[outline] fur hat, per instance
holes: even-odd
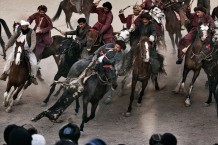
[[[112,10],[112,4],[109,2],[105,2],[105,4],[104,2],[102,6],[105,7],[106,7],[110,10]]]
[[[11,124],[9,125],[5,128],[3,135],[4,137],[4,139],[7,145],[9,142],[9,136],[12,131],[13,131],[13,129],[20,127],[14,124]]]
[[[86,145],[106,145],[106,144],[102,139],[97,138],[95,139],[90,140],[88,143],[84,144]]]
[[[29,26],[31,24],[27,21],[23,20],[20,21],[21,26]]]
[[[33,134],[32,136],[32,140],[31,145],[46,145],[46,142],[44,136],[43,136],[40,134]]]
[[[149,20],[153,19],[152,18],[149,13],[144,13],[140,15],[140,18],[143,18],[141,19],[145,18]]]
[[[204,12],[206,15],[206,9],[205,8],[201,6],[198,6],[194,8],[195,13],[197,11],[199,11]]]
[[[25,129],[22,127],[17,127],[15,128],[14,128],[11,132],[9,136],[9,141],[8,145],[31,145],[32,138],[30,133]]]
[[[163,145],[177,145],[177,140],[175,136],[173,134],[169,133],[166,133],[162,135],[161,142]]]
[[[133,7],[133,9],[140,11],[143,9],[139,6],[141,5],[135,4]]]

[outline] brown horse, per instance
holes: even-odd
[[[214,20],[217,20],[218,18],[218,6],[214,8],[211,15]]]
[[[25,40],[21,40],[21,42],[17,42],[16,40],[16,47],[15,45],[14,55],[15,59],[12,64],[11,67],[9,75],[9,80],[8,78],[7,86],[6,90],[4,94],[4,101],[3,103],[6,108],[6,112],[10,112],[12,109],[13,104],[15,99],[19,102],[25,89],[31,84],[29,72],[30,72],[30,65],[28,59],[26,55],[27,55],[24,49]],[[12,86],[14,88],[11,90]],[[21,94],[20,92],[21,90]],[[19,97],[18,95],[19,93]]]
[[[5,44],[5,43],[2,38],[1,34],[2,30],[2,25],[4,29],[8,38],[12,37],[11,36],[11,33],[6,23],[3,19],[0,18],[0,42],[3,52],[3,59],[6,59]]]
[[[128,116],[126,117],[131,116],[130,115],[132,108],[132,104],[134,99],[135,89],[137,81],[139,81],[143,84],[142,85],[140,93],[137,104],[141,104],[142,98],[144,94],[145,89],[148,83],[148,81],[151,75],[151,68],[149,60],[149,49],[151,46],[148,37],[142,37],[139,42],[139,44],[134,52],[134,60],[132,76],[132,85],[130,98],[130,102],[128,108],[128,109],[125,115]]]
[[[196,36],[195,38],[191,44],[188,48],[188,49],[185,56],[185,60],[183,72],[183,77],[181,81],[180,81],[176,87],[173,92],[177,94],[177,93],[181,92],[185,93],[184,88],[185,83],[188,73],[192,70],[194,73],[188,92],[187,99],[186,97],[185,104],[186,106],[190,106],[191,104],[191,94],[193,87],[194,84],[196,80],[199,75],[200,71],[202,67],[202,62],[197,62],[197,59],[200,54],[202,47],[202,43],[201,39],[206,39],[206,38],[208,35],[208,31],[209,27],[206,27],[208,29],[202,29],[205,28],[205,27],[201,27],[205,25],[201,25],[200,27],[196,29]]]
[[[71,25],[70,20],[72,16],[72,14],[73,12],[78,13],[82,13],[84,14],[88,24],[89,20],[90,14],[90,8],[94,0],[79,0],[79,1],[77,0],[78,2],[73,3],[72,0],[64,0],[60,2],[58,9],[55,15],[52,19],[52,21],[54,21],[58,19],[60,17],[62,10],[64,11],[66,19],[67,28],[73,29],[73,27]],[[79,7],[78,9],[78,5],[80,5]]]

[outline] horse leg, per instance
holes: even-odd
[[[83,132],[85,120],[87,120],[87,113],[88,101],[86,97],[85,99],[83,95],[83,109],[82,122],[80,126],[80,131],[82,131]]]
[[[85,17],[88,25],[89,23],[90,12],[86,13],[85,12]]]
[[[17,89],[17,91],[14,93],[14,95],[13,95],[13,100],[17,100],[16,105],[19,104],[19,101],[21,100],[21,98],[24,91],[24,86],[25,84],[22,85]],[[18,96],[18,94],[20,95]],[[20,94],[19,94],[20,93]],[[17,96],[18,96],[18,97]]]
[[[218,118],[218,89],[217,87],[216,92],[214,97],[215,101],[215,104],[217,115]]]
[[[173,49],[173,54],[177,53],[176,52],[175,45],[174,34],[168,32],[171,40],[171,42]]]
[[[209,91],[209,95],[207,101],[203,104],[207,107],[208,105],[209,107],[212,101],[212,96],[216,89],[216,84],[214,83],[216,83],[214,79],[214,77],[207,75],[208,79]]]
[[[182,35],[180,30],[179,29],[176,33],[175,40],[175,42],[178,49],[180,39],[182,38]]]
[[[5,111],[8,113],[10,113],[12,110],[13,103],[14,99],[12,97],[14,93],[15,92],[16,92],[18,88],[16,87],[13,88],[15,89],[11,91],[7,98],[8,105],[6,106],[8,106]]]
[[[4,107],[7,107],[9,104],[9,99],[14,90],[14,88],[11,90],[12,85],[9,83],[8,82],[6,90],[4,94],[4,99],[3,103]]]
[[[40,69],[40,67],[37,71],[36,77],[41,81],[44,81],[44,78],[43,80],[42,75]]]
[[[58,90],[53,96],[58,96],[59,95],[61,91],[64,87],[61,85]]]
[[[181,86],[179,92],[183,93],[187,92],[185,90],[185,82],[188,74],[190,70],[191,69],[189,69],[185,66],[184,65],[183,76],[181,83]]]
[[[142,82],[142,88],[139,95],[140,95],[138,99],[137,105],[140,106],[141,106],[142,97],[144,96],[144,92],[146,87],[148,83],[148,79],[147,78],[143,81]]]
[[[191,106],[191,94],[193,87],[194,84],[198,76],[199,76],[200,70],[196,70],[198,71],[194,71],[194,73],[191,84],[190,85],[188,93],[187,98],[185,101],[185,105],[188,107],[189,106]]]
[[[59,64],[60,56],[58,55],[59,56],[53,55],[53,57],[58,67]]]
[[[86,123],[91,120],[95,117],[96,110],[98,105],[99,100],[96,102],[92,103],[91,112],[90,116],[85,120],[85,124]]]
[[[3,59],[6,60],[6,56],[5,47],[5,43],[0,35],[0,42],[3,52]]]
[[[73,27],[71,25],[70,20],[72,16],[72,13],[74,12],[70,11],[66,12],[64,11],[65,12],[66,20],[67,28],[71,28],[69,29],[73,30]]]
[[[135,89],[137,81],[137,79],[138,78],[134,77],[132,79],[132,86],[130,98],[130,101],[127,112],[126,112],[125,116],[128,117],[131,115],[132,105],[134,99]]]
[[[51,86],[51,88],[48,95],[41,105],[42,107],[46,106],[49,100],[51,95],[54,91],[56,86],[56,84],[57,83],[53,82]],[[54,82],[55,81],[59,80],[61,76],[59,73],[59,71],[58,71],[54,78]]]
[[[77,114],[79,111],[80,106],[79,102],[79,98],[76,98],[76,106],[75,113]]]
[[[157,80],[157,76],[155,76],[154,80],[155,86],[155,90],[160,90],[160,88]]]

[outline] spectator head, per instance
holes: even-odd
[[[22,127],[26,129],[31,135],[39,133],[38,132],[38,131],[33,125],[29,124],[24,124]]]
[[[159,134],[153,134],[150,139],[149,141],[149,145],[161,145],[161,135]]]
[[[9,137],[10,133],[14,130],[13,129],[20,127],[14,124],[9,124],[11,125],[8,125],[5,129],[3,134],[4,140],[6,143],[7,144],[9,144]]]
[[[75,124],[71,123],[67,123],[69,124],[63,126],[59,131],[59,136],[61,140],[70,140],[76,143],[77,145],[78,143],[78,141],[80,137],[80,131],[79,127]]]
[[[173,134],[169,133],[166,133],[162,135],[161,142],[163,145],[177,145],[177,140],[175,136]]]
[[[9,135],[9,141],[8,145],[31,145],[32,138],[30,133],[25,129],[22,127],[17,127],[13,129]]]
[[[106,145],[106,144],[102,139],[96,138],[89,141],[89,142],[84,145]]]
[[[68,140],[67,140],[61,140],[55,143],[57,144],[54,145],[78,145],[73,142]]]
[[[33,134],[32,136],[32,140],[31,145],[46,145],[46,142],[44,136],[43,136],[40,134]]]

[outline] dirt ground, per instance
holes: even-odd
[[[196,81],[192,96],[192,107],[184,107],[185,95],[183,94],[176,95],[171,92],[179,81],[181,77],[183,65],[175,65],[176,55],[172,53],[172,47],[167,33],[166,32],[167,50],[162,52],[165,56],[165,63],[168,77],[160,77],[159,81],[161,86],[166,86],[161,91],[155,91],[151,83],[147,88],[141,107],[136,107],[136,100],[133,104],[132,116],[127,118],[122,115],[126,110],[129,102],[130,88],[126,86],[124,95],[120,97],[115,93],[112,104],[108,105],[104,104],[103,100],[100,102],[97,113],[96,118],[88,123],[84,129],[85,133],[80,137],[79,144],[84,144],[92,138],[98,137],[103,139],[110,145],[122,144],[131,145],[148,145],[150,136],[154,133],[158,133],[162,134],[166,132],[171,132],[178,138],[178,145],[211,145],[218,142],[218,137],[215,135],[218,134],[218,119],[215,110],[214,103],[209,107],[204,107],[203,103],[207,98],[207,91],[204,86],[206,80],[206,76],[202,70],[199,77]],[[54,76],[57,70],[57,67],[52,57],[41,61],[40,65],[45,81],[36,86],[31,85],[23,95],[22,105],[14,106],[13,113],[6,113],[2,104],[0,107],[0,144],[4,144],[3,137],[3,132],[5,127],[9,124],[14,123],[20,125],[30,123],[37,127],[41,134],[45,136],[48,145],[53,145],[58,139],[58,129],[66,123],[68,117],[72,117],[75,124],[81,124],[82,108],[77,116],[74,115],[74,104],[71,105],[60,118],[65,122],[58,124],[53,124],[46,117],[35,123],[30,121],[30,119],[47,108],[40,107],[40,104],[47,95]],[[28,16],[35,12],[39,5],[44,4],[48,7],[48,16],[53,17],[56,12],[60,1],[48,0],[0,0],[0,17],[4,19],[12,31],[12,25],[14,21],[19,21],[22,19],[27,19]],[[113,25],[115,31],[122,30],[122,25],[118,17],[118,11],[128,5],[132,5],[136,2],[141,3],[141,1],[133,0],[110,0],[113,6],[113,12],[114,16]],[[54,26],[62,30],[66,30],[65,17],[63,11],[60,19],[54,22]],[[0,102],[3,102],[3,96],[6,86],[6,82],[0,81],[0,93],[1,94]],[[71,21],[74,28],[76,28],[78,18],[84,15],[73,14]],[[90,18],[90,26],[96,22],[96,15],[92,14]],[[217,0],[211,0],[211,7],[213,8],[218,5]],[[0,61],[0,70],[2,70],[5,63],[1,56]],[[52,97],[48,107],[54,103],[58,98]],[[192,73],[190,73],[186,85],[186,89],[190,81]],[[131,7],[125,11],[126,15],[132,12]],[[7,42],[6,34],[3,31],[3,39]],[[52,34],[58,34],[57,30],[52,30]],[[196,0],[193,5],[193,9],[196,5]],[[102,0],[101,4],[106,0]],[[186,34],[184,30],[183,35]]]

